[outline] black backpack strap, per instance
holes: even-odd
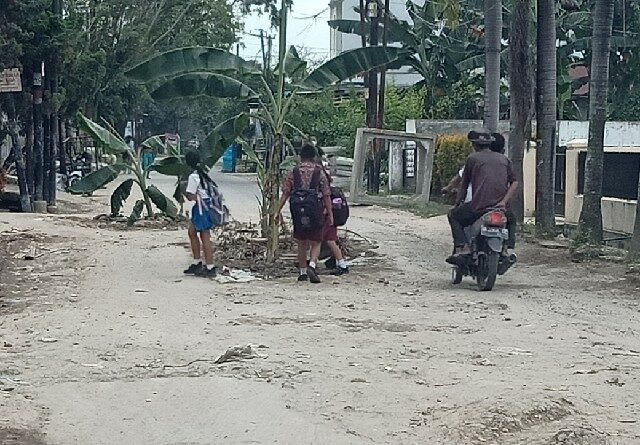
[[[302,188],[302,176],[299,168],[295,167],[292,172],[293,176],[293,188],[294,190],[298,190]]]
[[[318,167],[316,167],[312,176],[309,188],[311,190],[316,190],[319,188],[320,180],[320,176],[322,172],[322,170]]]

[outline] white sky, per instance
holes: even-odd
[[[311,59],[327,59],[329,55],[330,29],[327,23],[329,19],[329,0],[294,0],[292,10],[288,17],[288,23],[287,46],[292,45],[305,47],[304,55],[308,54]],[[259,16],[255,14],[245,18],[245,33],[242,37],[241,42],[245,47],[240,49],[240,55],[247,59],[261,60],[260,38],[247,35],[250,34],[259,34],[261,28],[274,36],[272,55],[272,60],[277,60],[277,48],[278,44],[277,29],[271,29],[269,17],[265,15]]]

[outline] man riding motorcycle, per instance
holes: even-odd
[[[464,229],[471,225],[483,215],[488,209],[499,208],[506,210],[508,204],[515,194],[518,184],[513,173],[511,162],[502,154],[491,150],[491,146],[495,139],[490,133],[473,131],[468,134],[468,138],[473,144],[475,152],[467,158],[455,206],[448,214],[456,251],[446,262],[457,265],[472,253]],[[464,202],[469,184],[473,192],[471,202]]]

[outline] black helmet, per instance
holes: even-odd
[[[470,131],[467,136],[472,143],[476,145],[490,146],[495,140],[491,133],[487,131]]]

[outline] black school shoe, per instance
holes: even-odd
[[[308,275],[304,274],[303,275],[299,275],[298,280],[298,282],[307,282],[309,279]]]
[[[195,273],[196,276],[210,278],[215,278],[217,275],[217,271],[215,267],[209,270],[206,266],[202,265]]]
[[[309,279],[311,283],[316,284],[321,283],[321,281],[316,272],[315,268],[309,267],[308,267],[307,271]]]
[[[338,267],[333,270],[332,275],[339,276],[349,274],[349,269],[348,267],[342,268],[343,267]]]
[[[186,274],[191,275],[195,275],[198,270],[202,267],[202,263],[197,263],[199,264],[191,264],[187,269],[183,271],[185,275]]]

